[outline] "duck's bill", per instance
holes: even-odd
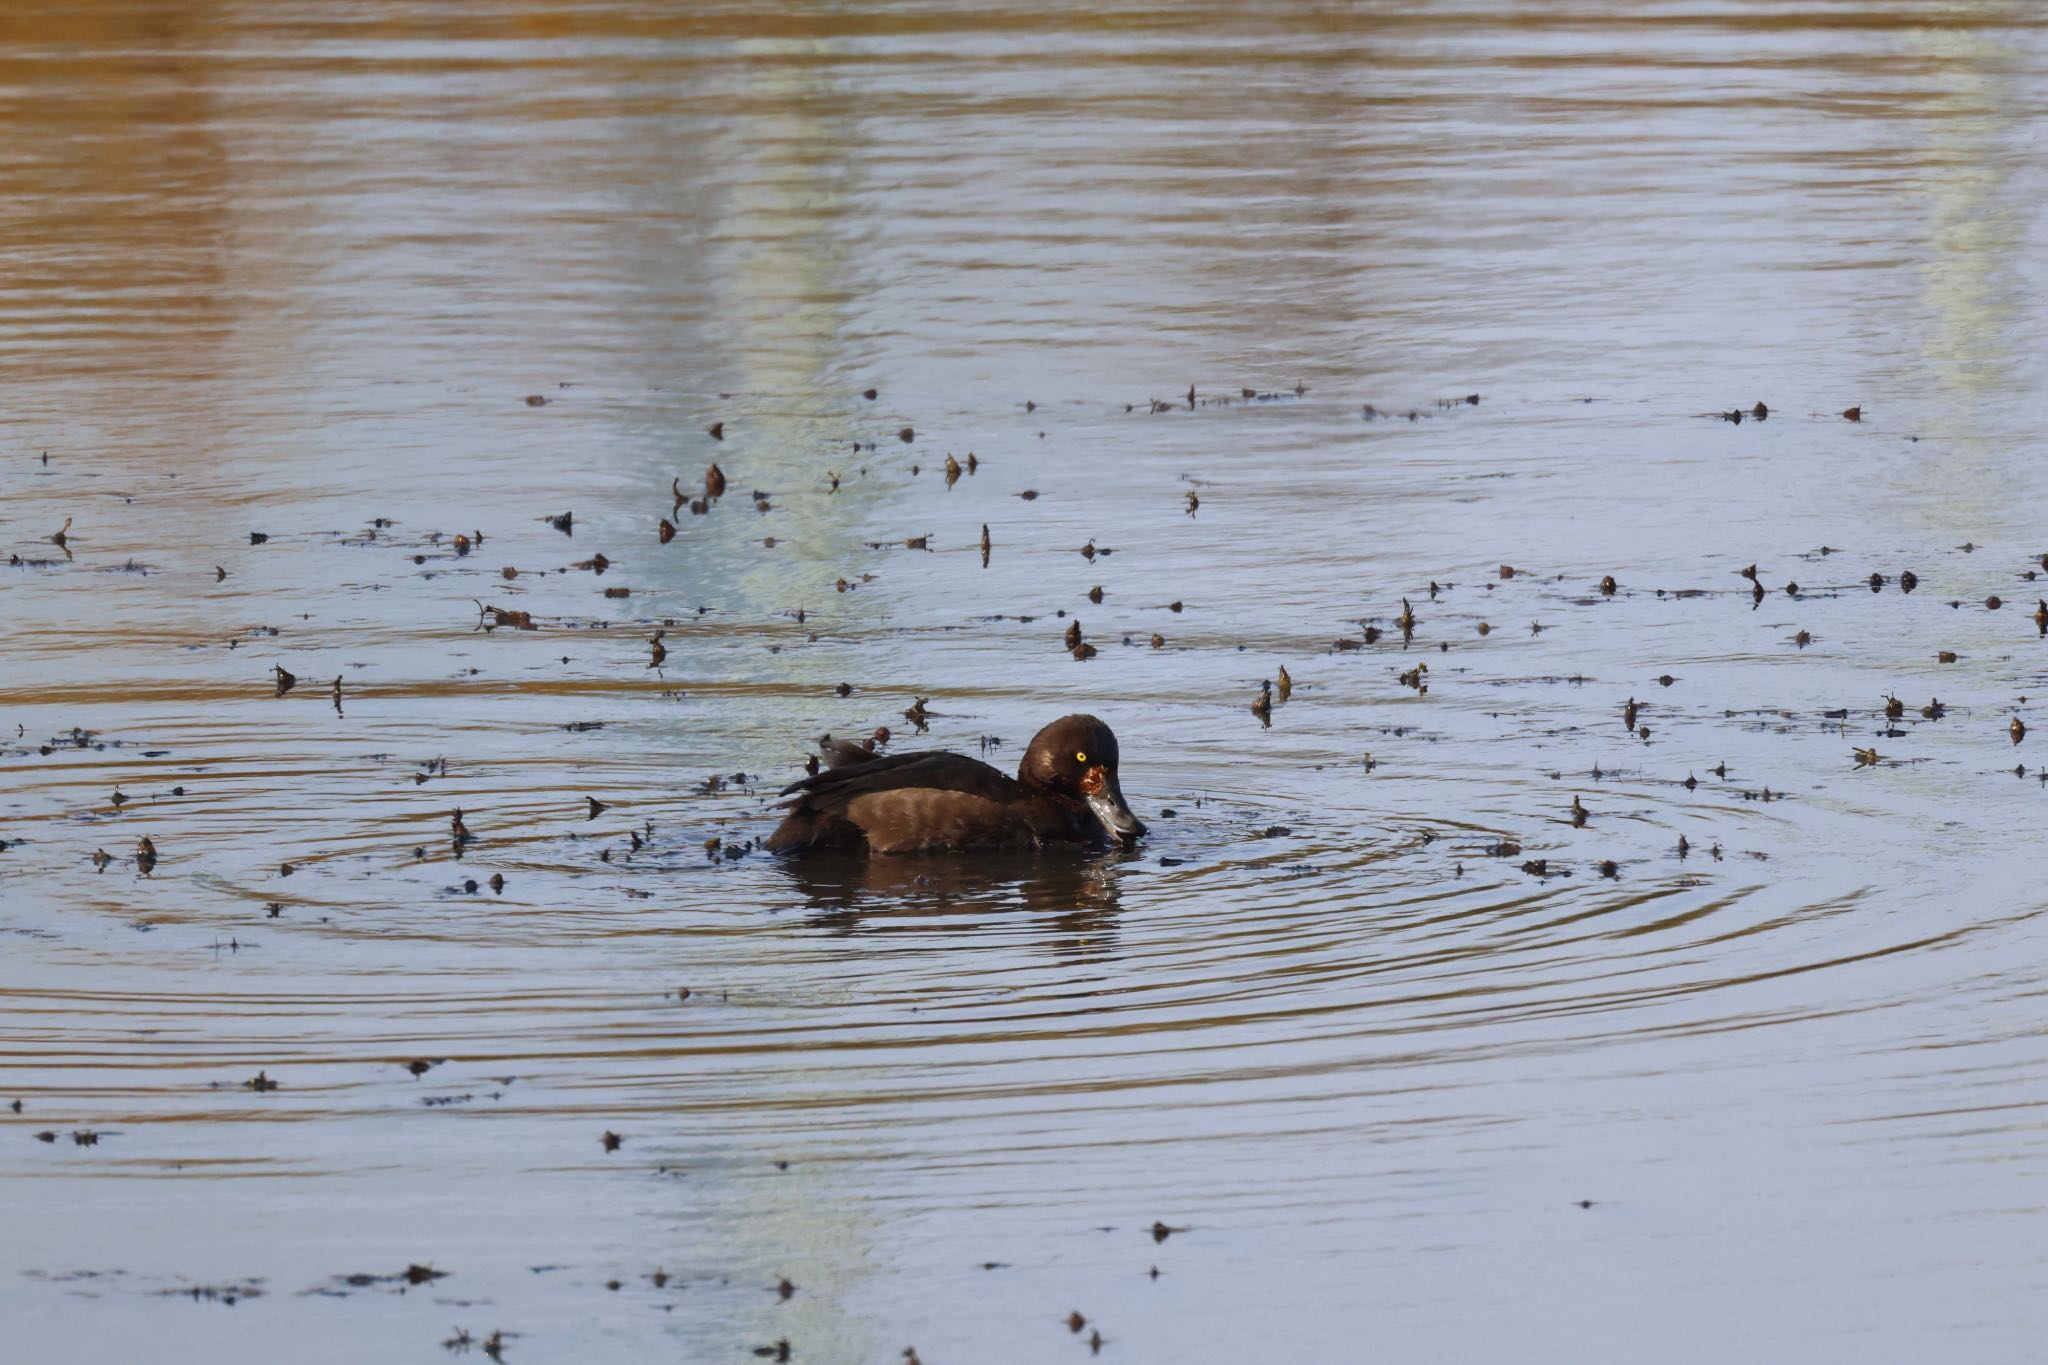
[[[1146,834],[1146,827],[1128,807],[1121,792],[1115,773],[1105,770],[1098,788],[1085,796],[1089,807],[1106,831],[1116,839],[1133,840]]]

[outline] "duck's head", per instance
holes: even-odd
[[[1056,720],[1039,731],[1031,741],[1017,770],[1020,783],[1060,793],[1085,802],[1108,836],[1126,841],[1145,835],[1147,829],[1129,808],[1121,792],[1118,774],[1119,752],[1116,738],[1108,726],[1093,716],[1078,713]]]

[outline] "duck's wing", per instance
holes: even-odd
[[[949,753],[905,753],[820,773],[784,788],[788,813],[764,846],[774,852],[827,847],[866,847],[879,853],[974,843],[1003,832],[1013,801],[1025,791],[1021,784],[980,761]]]
[[[913,752],[872,757],[867,761],[830,769],[784,787],[780,796],[802,795],[798,804],[817,804],[832,801],[845,801],[876,792],[914,788],[959,792],[996,801],[1012,800],[1022,791],[1020,783],[987,764],[958,754],[942,752]]]

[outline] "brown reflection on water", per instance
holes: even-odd
[[[150,14],[125,6],[33,9],[0,17],[0,113],[9,129],[9,153],[0,163],[0,223],[5,229],[6,282],[0,289],[1,352],[20,383],[120,381],[126,388],[119,396],[109,382],[100,401],[135,412],[141,386],[199,383],[222,376],[221,348],[236,325],[228,202],[231,168],[217,123],[218,66],[207,6],[160,7]],[[109,426],[128,435],[137,428],[115,417]]]
[[[971,936],[991,918],[1008,919],[1021,912],[1043,915],[1047,936],[1042,946],[1071,963],[1098,960],[1114,953],[1120,899],[1115,865],[1138,858],[1135,852],[1117,855],[1022,857],[969,856],[882,860],[836,853],[788,859],[785,869],[814,926],[841,933],[888,932],[892,921],[939,917],[950,931]]]
[[[0,1107],[0,1168],[16,1231],[0,1251],[0,1309],[29,1357],[272,1360],[284,1340],[396,1360],[504,1329],[511,1359],[731,1358],[787,1338],[798,1360],[1070,1359],[1076,1309],[1130,1359],[1349,1358],[1363,1334],[1400,1354],[1447,1357],[1609,1355],[2023,1354],[2041,1258],[2026,1194],[2041,1165],[2039,743],[2039,306],[2032,289],[2041,19],[2017,4],[1812,6],[1096,7],[126,4],[0,14],[0,941]],[[1012,765],[1034,728],[1083,707],[1113,723],[1148,839],[1127,857],[769,861],[753,850],[814,736],[873,732]],[[718,461],[730,491],[702,516],[673,506]],[[1294,689],[1262,727],[1249,704],[1284,664]],[[452,1272],[422,1286],[347,1281],[412,1265]],[[495,605],[538,627],[478,629]]]

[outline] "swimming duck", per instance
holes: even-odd
[[[789,812],[764,845],[771,852],[840,847],[889,854],[1004,845],[1093,844],[1140,838],[1147,830],[1123,799],[1118,778],[1119,745],[1109,727],[1093,716],[1077,713],[1052,722],[1033,736],[1013,779],[979,760],[948,752],[922,752],[870,757],[805,778],[782,790]]]

